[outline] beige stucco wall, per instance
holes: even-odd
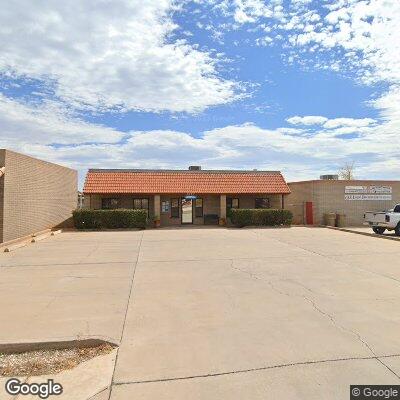
[[[323,224],[323,215],[328,212],[345,213],[348,226],[355,226],[362,225],[363,221],[363,216],[366,211],[377,211],[386,210],[392,208],[395,204],[400,203],[400,181],[366,180],[353,180],[349,181],[341,180],[337,181],[319,180],[317,181],[311,181],[288,183],[292,193],[287,197],[287,208],[291,210],[295,215],[295,223],[301,223],[302,206],[300,205],[308,201],[313,202],[314,220],[314,224]],[[345,186],[392,186],[392,200],[387,201],[383,200],[345,200]]]
[[[8,150],[2,150],[5,168],[5,174],[3,178],[3,218],[2,241],[7,241],[49,228],[56,226],[71,218],[73,209],[77,208],[77,171],[55,164],[40,160]]]
[[[133,194],[127,195],[109,194],[105,195],[95,194],[90,195],[86,194],[84,198],[84,208],[101,209],[102,203],[102,198],[117,198],[120,200],[121,208],[125,208],[129,209],[133,208],[133,198],[149,198],[149,223],[151,226],[154,216],[154,194],[137,195]],[[255,208],[255,198],[262,197],[266,197],[270,199],[270,204],[272,208],[281,208],[282,200],[282,195],[261,194],[259,195],[226,195],[229,197],[238,198],[240,208]],[[213,195],[198,195],[198,197],[203,199],[203,215],[210,214],[220,215],[220,195]],[[181,224],[181,215],[177,218],[171,218],[171,210],[167,213],[162,213],[160,209],[160,216],[161,226],[172,226]],[[166,200],[170,201],[174,198],[181,198],[183,194],[164,194],[160,196],[161,202]],[[204,223],[204,217],[193,217],[193,224],[200,225]]]

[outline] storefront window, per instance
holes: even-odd
[[[164,213],[168,213],[170,209],[170,203],[167,199],[166,201],[162,201],[161,204],[161,212]]]
[[[226,202],[227,206],[227,209],[232,209],[232,208],[236,209],[239,208],[239,199],[237,198],[227,198]]]
[[[203,199],[201,198],[197,198],[195,201],[195,217],[203,217]]]
[[[145,209],[147,212],[148,214],[149,208],[149,202],[147,198],[136,198],[138,199],[133,199],[133,209]]]
[[[255,208],[270,208],[270,203],[269,198],[256,198],[255,201]]]
[[[172,199],[171,200],[171,217],[174,218],[179,218],[179,200],[178,198],[174,198]]]
[[[102,209],[115,209],[119,208],[119,199],[115,198],[103,198],[102,201]]]

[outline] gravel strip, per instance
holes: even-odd
[[[33,376],[55,374],[61,371],[73,368],[79,364],[100,355],[108,354],[115,348],[108,343],[93,347],[75,348],[52,350],[43,350],[12,354],[0,354],[0,376]]]

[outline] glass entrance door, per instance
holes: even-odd
[[[181,205],[181,212],[182,224],[192,224],[193,222],[193,200],[191,199],[182,198]]]

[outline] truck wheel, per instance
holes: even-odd
[[[400,224],[399,222],[395,229],[395,234],[396,236],[400,236]]]
[[[373,227],[373,231],[377,234],[381,235],[385,232],[385,228],[379,227]],[[400,230],[400,225],[399,228]],[[400,234],[400,231],[399,232]]]

